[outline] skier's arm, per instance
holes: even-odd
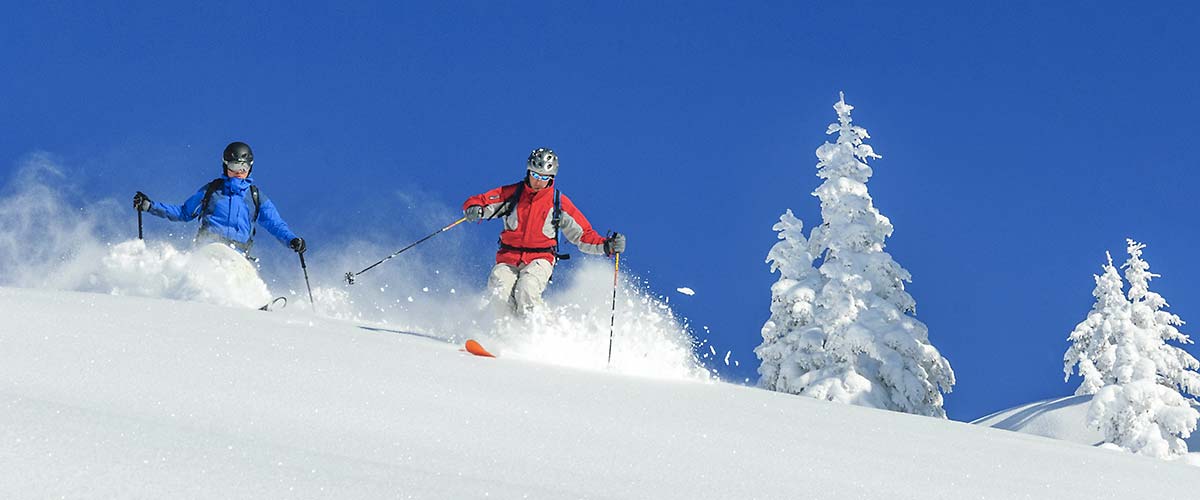
[[[503,213],[508,210],[508,201],[513,195],[520,183],[510,185],[502,186],[474,196],[469,197],[463,204],[464,211],[472,206],[478,206],[482,207],[482,220],[494,218],[498,214]]]
[[[147,213],[173,221],[191,221],[197,216],[204,196],[206,192],[207,185],[201,187],[197,192],[190,197],[181,205],[174,205],[153,201]]]
[[[261,203],[257,223],[284,245],[288,246],[291,241],[298,238],[290,229],[286,222],[281,217],[276,207],[270,199],[264,198]]]
[[[566,195],[560,195],[561,216],[559,226],[560,234],[571,243],[576,245],[582,252],[595,255],[605,255],[605,238],[594,231],[587,219],[574,205]]]

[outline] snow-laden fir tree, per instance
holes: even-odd
[[[1185,351],[1166,342],[1190,343],[1190,339],[1177,329],[1183,323],[1178,316],[1161,310],[1168,305],[1161,296],[1149,290],[1150,279],[1159,276],[1149,272],[1149,264],[1140,257],[1145,245],[1127,239],[1129,259],[1123,266],[1130,287],[1127,295],[1121,296],[1122,284],[1112,265],[1110,257],[1103,276],[1096,277],[1097,286],[1094,292],[1097,302],[1089,316],[1071,334],[1072,345],[1064,359],[1068,374],[1074,363],[1085,380],[1076,394],[1094,393],[1088,416],[1089,424],[1105,433],[1105,441],[1135,453],[1161,458],[1183,455],[1188,451],[1184,440],[1195,430],[1200,414],[1181,392],[1195,394],[1200,385],[1199,362]]]
[[[1094,275],[1095,287],[1092,293],[1096,300],[1086,319],[1078,324],[1068,337],[1071,344],[1064,356],[1064,381],[1068,379],[1075,368],[1083,379],[1082,384],[1075,390],[1076,395],[1096,394],[1103,386],[1115,383],[1114,368],[1116,353],[1116,343],[1122,332],[1132,327],[1131,306],[1123,291],[1124,284],[1118,270],[1113,264],[1111,255],[1106,252],[1107,260],[1101,275]]]
[[[1136,327],[1149,333],[1148,338],[1158,341],[1141,346],[1149,359],[1153,361],[1159,382],[1185,394],[1200,395],[1200,374],[1196,371],[1200,366],[1200,362],[1184,350],[1167,343],[1192,344],[1190,338],[1177,329],[1184,324],[1178,316],[1162,309],[1169,306],[1162,296],[1149,290],[1149,282],[1158,275],[1149,272],[1149,264],[1141,256],[1145,245],[1127,238],[1127,251],[1130,257],[1124,265],[1126,281],[1130,284],[1128,296],[1132,306],[1131,319]],[[1114,369],[1120,378],[1123,366],[1118,365]]]
[[[812,265],[814,258],[809,252],[809,243],[803,232],[803,223],[788,209],[773,228],[778,234],[779,241],[769,251],[767,260],[772,272],[780,272],[780,278],[772,287],[771,317],[764,325],[761,332],[764,342],[754,351],[762,361],[759,369],[761,386],[771,390],[790,392],[788,384],[800,375],[794,371],[798,366],[794,363],[784,363],[794,357],[804,331],[814,328],[814,310],[816,292],[822,283],[819,273]]]
[[[880,158],[864,140],[870,137],[864,128],[851,124],[851,107],[842,98],[834,105],[839,121],[830,125],[826,134],[837,134],[836,144],[827,142],[817,149],[817,175],[825,181],[813,194],[821,200],[822,225],[814,228],[805,246],[799,223],[788,211],[775,227],[781,237],[767,258],[773,269],[781,272],[780,280],[773,286],[772,315],[762,329],[764,341],[755,351],[763,361],[760,367],[761,383],[766,388],[827,400],[945,418],[942,393],[951,391],[955,377],[948,361],[929,343],[926,326],[914,317],[916,303],[903,286],[912,277],[884,251],[885,240],[893,231],[890,221],[874,207],[866,185],[873,172],[866,160]],[[811,269],[815,261],[820,261],[819,268]]]

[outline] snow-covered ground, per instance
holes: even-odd
[[[1101,432],[1088,426],[1086,422],[1089,406],[1092,399],[1092,395],[1078,395],[1051,399],[1027,404],[994,413],[972,422],[984,426],[1063,440],[1086,445],[1101,445],[1105,440]],[[1200,433],[1194,433],[1186,440],[1191,453],[1182,460],[1200,466]]]
[[[1067,442],[961,423],[830,403],[724,383],[673,369],[642,375],[605,370],[602,360],[585,367],[555,366],[512,348],[495,360],[462,353],[458,340],[361,321],[313,316],[302,304],[271,313],[213,304],[79,292],[0,287],[0,498],[1040,498],[1194,498],[1200,483],[1200,469]],[[614,354],[614,366],[625,356],[653,355],[625,350]],[[603,360],[606,352],[577,352],[577,356]]]

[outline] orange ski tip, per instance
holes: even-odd
[[[495,356],[483,348],[480,343],[473,339],[466,340],[465,346],[466,350],[470,353],[478,356],[491,357],[495,358]]]

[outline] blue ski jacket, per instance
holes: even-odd
[[[206,213],[200,214],[208,185],[204,185],[181,205],[172,205],[159,202],[152,202],[148,213],[174,221],[189,221],[201,216],[201,225],[200,234],[246,245],[253,235],[253,220],[254,204],[250,187],[254,181],[250,178],[242,179],[222,175],[223,185],[214,191],[208,204]],[[291,240],[297,238],[280,215],[272,202],[260,193],[260,201],[257,223],[286,246]]]

